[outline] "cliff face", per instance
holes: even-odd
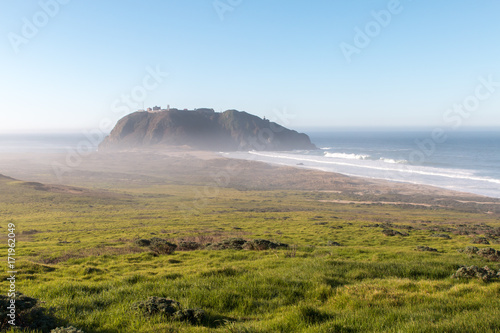
[[[221,151],[250,150],[277,150],[316,149],[306,134],[287,129],[277,124],[250,114],[233,110],[229,110],[219,114],[210,109],[199,109],[192,111],[184,111],[173,109],[167,111],[153,112],[140,111],[130,114],[119,120],[110,134],[99,146],[99,150],[122,149],[155,146],[188,146],[195,149]]]

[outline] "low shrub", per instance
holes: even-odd
[[[56,320],[51,309],[48,310],[39,306],[37,299],[26,296],[16,291],[15,304],[15,309],[14,320],[17,327],[23,329],[29,329],[38,330],[42,332],[47,332],[56,327]],[[11,320],[9,307],[11,298],[4,295],[0,295],[0,330],[3,331],[11,328],[11,324],[9,324],[9,320]]]
[[[76,328],[72,326],[68,326],[70,327],[59,327],[51,330],[50,333],[85,333],[85,332]]]
[[[385,229],[381,232],[386,236],[409,236],[409,234],[407,233],[403,233],[395,230],[389,229]]]
[[[426,246],[417,246],[416,250],[419,251],[438,252],[437,251],[437,249]]]
[[[486,282],[488,282],[495,278],[499,278],[500,274],[486,266],[482,268],[475,266],[471,266],[469,267],[465,266],[461,266],[452,276],[452,278],[478,278]]]
[[[207,246],[207,248],[217,250],[230,249],[241,250],[247,241],[241,238],[229,238],[218,243],[214,243]]]
[[[199,249],[203,247],[202,244],[192,241],[180,241],[178,244],[178,250],[186,251],[195,250]]]
[[[273,242],[268,240],[262,239],[255,239],[245,243],[243,247],[246,249],[253,250],[264,250],[280,248],[287,248],[288,244],[281,243],[277,242]]]
[[[477,255],[492,261],[500,261],[500,251],[494,249],[490,247],[488,248],[484,248],[480,249],[476,247],[472,246],[470,246],[463,249],[459,249],[458,252],[465,253],[471,255]]]
[[[180,303],[174,300],[161,297],[151,296],[147,300],[134,303],[131,307],[135,310],[138,310],[147,316],[159,314],[171,320],[189,322],[195,324],[201,323],[206,317],[205,311],[201,309],[183,309]]]
[[[145,247],[150,246],[151,242],[150,240],[146,239],[138,239],[134,241],[135,245],[136,245],[140,247]]]
[[[446,239],[452,239],[450,238],[452,237],[447,234],[432,234],[431,237],[436,237]]]
[[[487,238],[483,237],[477,237],[472,240],[473,245],[474,244],[481,244],[488,245],[490,244]]]
[[[177,245],[166,240],[161,238],[160,238],[155,237],[150,239],[150,243],[149,247],[151,251],[157,254],[170,254],[174,253],[174,252],[177,247]]]

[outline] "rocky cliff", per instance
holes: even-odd
[[[306,134],[296,132],[268,120],[247,113],[234,110],[229,110],[222,113],[217,113],[210,109],[183,110],[171,109],[151,112],[145,111],[134,112],[120,119],[110,134],[99,146],[99,150],[125,149],[142,147],[187,146],[195,149],[221,151],[250,150],[280,150],[317,149]]]

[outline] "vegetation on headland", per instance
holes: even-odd
[[[17,224],[17,290],[36,302],[39,311],[53,327],[74,327],[84,332],[407,332],[497,332],[500,328],[500,281],[484,269],[497,272],[500,268],[497,260],[500,222],[499,215],[450,207],[339,202],[354,194],[291,189],[266,190],[225,187],[203,191],[203,182],[156,183],[140,182],[95,185],[109,190],[78,190],[74,188],[54,187],[2,178],[0,182],[0,216],[3,221]],[[166,303],[176,305],[176,310],[170,316],[152,309]],[[284,245],[262,247],[267,241]],[[491,244],[474,244],[481,237]],[[488,280],[477,276],[477,272],[488,275]],[[1,225],[2,240],[7,226]],[[2,251],[6,251],[6,241],[2,242]],[[395,200],[389,196],[381,201]]]

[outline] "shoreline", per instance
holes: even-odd
[[[247,157],[230,156],[230,153],[223,152],[218,154],[223,157],[266,163],[272,165],[293,167],[294,168],[320,171],[335,174],[340,174],[349,177],[357,177],[365,179],[368,181],[384,181],[394,183],[406,184],[420,186],[431,186],[448,191],[452,191],[472,195],[490,198],[500,200],[500,193],[498,196],[489,194],[483,192],[488,192],[488,189],[482,191],[480,190],[469,190],[465,188],[451,188],[447,186],[421,180],[396,179],[356,174],[334,170],[328,170],[328,167],[314,166],[304,164],[301,162],[307,163],[307,161],[300,158],[298,154],[297,157],[283,156],[276,157],[284,160],[288,159],[296,161],[300,163],[289,163],[273,161],[273,157],[263,156],[265,157],[259,159],[259,155],[248,152],[238,152],[236,153],[247,154]],[[348,162],[336,162],[345,166],[350,165]],[[369,167],[353,165],[354,168],[371,168]],[[271,153],[289,154],[289,152],[267,152]],[[393,169],[392,172],[400,172],[396,169]],[[496,179],[492,179],[489,181],[497,181]],[[312,162],[316,162],[313,159]],[[419,173],[417,170],[415,173]]]

